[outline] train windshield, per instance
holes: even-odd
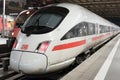
[[[36,11],[34,10],[26,10],[22,11],[17,17],[16,20],[16,26],[14,27],[18,27],[22,26],[27,19],[29,17]]]
[[[27,20],[23,26],[22,31],[23,33],[32,34],[41,34],[49,32],[55,29],[61,22],[67,14],[68,12],[68,10],[64,8],[60,7],[47,7],[42,9],[41,9],[38,11]]]

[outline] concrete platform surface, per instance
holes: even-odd
[[[0,45],[7,44],[7,42],[8,38],[1,38],[0,36]]]

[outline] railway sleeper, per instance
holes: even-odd
[[[0,62],[0,69],[2,66],[2,62]]]
[[[19,73],[12,71],[3,71],[3,73],[4,74],[0,75],[0,80],[5,80],[10,77],[15,75]]]
[[[10,52],[6,53],[1,53],[0,56],[0,61],[1,63],[1,58],[8,57],[10,57]]]
[[[4,57],[6,58],[1,58],[2,63],[3,71],[8,71],[9,61],[9,57]]]

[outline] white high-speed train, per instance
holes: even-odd
[[[23,26],[21,31],[18,35],[16,40],[14,43],[10,58],[10,66],[14,71],[21,72],[25,74],[44,74],[53,71],[59,70],[64,68],[71,64],[75,61],[76,57],[86,50],[87,50],[98,44],[103,41],[119,33],[120,27],[104,19],[84,8],[78,5],[67,3],[60,3],[62,4],[57,4],[44,7],[39,10],[30,17],[27,20]]]

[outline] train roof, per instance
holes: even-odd
[[[55,5],[58,6],[66,8],[70,11],[68,12],[75,13],[80,15],[82,16],[80,16],[82,20],[84,18],[84,21],[86,17],[87,21],[96,23],[106,25],[115,27],[113,26],[118,27],[120,27],[111,22],[103,18],[98,15],[96,15],[96,14],[81,6],[76,4],[68,3],[62,3]],[[83,17],[83,16],[84,16],[85,17]]]

